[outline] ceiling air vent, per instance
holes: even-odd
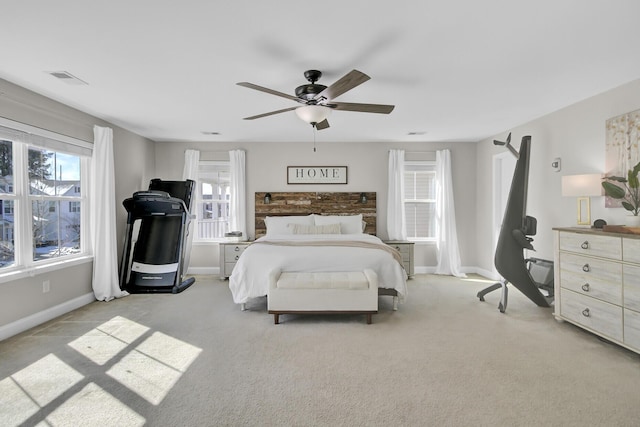
[[[54,77],[68,84],[73,85],[87,85],[88,83],[74,76],[66,71],[52,71],[54,72],[47,72]]]

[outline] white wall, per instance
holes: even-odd
[[[0,116],[9,119],[77,138],[89,142],[93,142],[93,125],[110,126],[114,132],[114,158],[115,162],[118,240],[118,256],[122,247],[126,217],[121,201],[140,188],[141,182],[148,182],[155,168],[153,142],[84,113],[0,79]],[[4,329],[16,330],[19,326],[12,326],[23,319],[35,316],[41,321],[47,319],[37,314],[45,312],[61,315],[59,307],[75,308],[67,305],[70,301],[88,301],[84,297],[91,293],[92,262],[37,274],[32,277],[0,283],[0,338]],[[42,283],[45,279],[50,281],[50,292],[42,293]]]
[[[378,234],[383,239],[387,237],[386,224],[388,150],[394,148],[417,152],[432,151],[447,148],[451,149],[455,200],[462,262],[463,266],[475,267],[475,207],[476,199],[474,181],[476,162],[476,145],[469,143],[430,143],[420,142],[387,144],[375,142],[347,143],[317,143],[317,152],[313,153],[313,145],[311,140],[297,143],[265,143],[261,142],[237,144],[231,143],[184,143],[172,142],[156,144],[156,166],[158,171],[162,171],[161,179],[181,179],[185,149],[190,148],[206,151],[222,151],[240,148],[246,150],[247,172],[248,225],[249,237],[254,238],[254,192],[300,191],[373,191],[377,192]],[[348,166],[348,185],[286,185],[286,166],[310,166]],[[192,251],[191,266],[195,268],[205,268],[218,267],[217,245],[196,245]],[[434,245],[421,245],[416,248],[416,267],[436,266]]]
[[[561,197],[561,176],[567,175],[605,172],[605,120],[640,108],[640,79],[630,83],[582,101],[482,141],[478,145],[477,174],[477,261],[480,268],[490,270],[493,264],[493,250],[491,246],[492,170],[492,156],[503,151],[503,147],[493,146],[493,138],[504,141],[508,133],[512,131],[512,141],[517,149],[523,136],[528,135],[532,136],[527,212],[531,216],[537,217],[538,231],[533,243],[537,251],[528,255],[553,260],[552,227],[576,226],[576,198]],[[591,201],[591,219],[603,218],[609,224],[624,224],[626,211],[620,208],[612,209],[604,207],[604,197],[594,197]],[[562,159],[561,172],[554,172],[551,166],[552,160],[557,157]]]

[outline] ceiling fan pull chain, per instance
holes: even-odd
[[[316,152],[316,134],[317,130],[315,125],[312,125],[313,131],[313,142],[314,144],[313,151]]]

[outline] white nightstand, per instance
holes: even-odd
[[[406,241],[392,241],[384,241],[384,243],[394,248],[400,252],[402,257],[403,264],[406,272],[410,279],[414,274],[414,242]]]
[[[231,274],[236,263],[242,253],[252,242],[247,241],[241,242],[222,242],[219,247],[220,251],[220,258],[219,262],[220,274],[220,279],[223,280],[227,279]]]

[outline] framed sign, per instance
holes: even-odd
[[[287,184],[347,184],[347,166],[287,166]]]

